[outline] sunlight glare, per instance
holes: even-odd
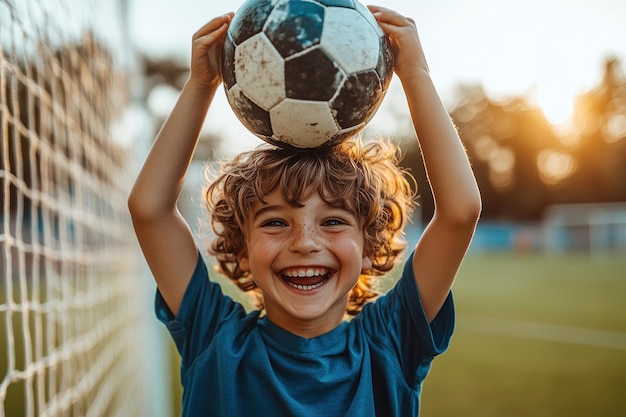
[[[568,86],[561,84],[561,85],[552,83],[550,86],[543,84],[536,87],[534,93],[534,98],[537,104],[542,110],[546,118],[552,125],[559,126],[567,125],[571,120],[573,109],[574,101],[576,93],[572,91]]]

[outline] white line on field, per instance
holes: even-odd
[[[458,316],[458,327],[460,331],[484,333],[514,337],[530,338],[544,340],[599,347],[626,350],[626,333],[601,330],[579,327],[550,324],[535,322],[472,316]]]

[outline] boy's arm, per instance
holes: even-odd
[[[197,261],[197,249],[192,233],[177,208],[177,203],[184,181],[208,108],[221,81],[219,61],[224,34],[232,15],[228,14],[212,20],[197,32],[193,38],[191,73],[174,108],[158,134],[129,196],[128,203],[136,235],[148,264],[164,299],[173,313],[177,314],[186,288]]]
[[[402,83],[422,153],[425,167],[434,198],[435,212],[418,243],[413,258],[413,267],[423,307],[429,321],[433,320],[444,303],[473,235],[481,210],[481,200],[479,190],[466,154],[457,132],[433,84],[419,39],[414,21],[387,9],[376,7],[370,7],[383,29],[390,38],[395,56],[395,71]]]

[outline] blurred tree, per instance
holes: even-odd
[[[142,60],[145,85],[145,95],[144,100],[147,101],[153,91],[158,88],[163,86],[167,86],[179,91],[182,90],[189,73],[189,65],[183,63],[179,60],[169,58],[155,59],[145,55]],[[214,134],[202,132],[194,156],[194,160],[205,161],[214,159],[215,155],[215,149],[221,139]],[[165,121],[163,118],[153,114],[154,118],[154,130],[157,132]]]
[[[626,79],[617,59],[609,58],[605,63],[603,76],[598,86],[580,96],[576,102],[572,124],[568,131],[557,129],[549,123],[541,109],[536,106],[530,97],[516,96],[498,100],[489,97],[480,85],[460,85],[457,89],[456,102],[451,111],[451,115],[467,148],[483,197],[483,218],[494,220],[501,219],[521,221],[539,220],[548,205],[556,203],[606,202],[626,201]],[[403,164],[411,169],[419,182],[423,221],[432,215],[433,205],[422,164],[419,149],[415,144],[414,133],[409,127],[397,131],[397,139],[408,143],[406,156]],[[407,126],[401,119],[408,116],[396,113],[397,126]]]
[[[158,59],[154,59],[148,56],[143,56],[142,62],[143,64],[143,72],[147,85],[145,89],[149,91],[157,85],[164,84],[175,88],[181,90],[189,72],[189,67],[179,60],[168,58]]]
[[[571,139],[571,151],[576,161],[576,171],[565,181],[560,199],[567,202],[609,202],[626,201],[626,78],[617,59],[609,58],[605,62],[603,75],[599,85],[579,97],[575,103],[573,123],[574,133]]]
[[[542,178],[539,162],[541,153],[547,149],[557,147],[560,141],[541,110],[534,106],[524,97],[515,97],[500,101],[491,100],[480,87],[463,86],[459,87],[459,100],[451,114],[467,147],[472,162],[483,194],[483,216],[490,218],[512,218],[518,220],[527,220],[539,218],[549,196],[548,191]]]

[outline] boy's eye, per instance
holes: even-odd
[[[348,224],[344,220],[337,218],[329,218],[331,219],[326,219],[323,223],[323,225],[330,226],[335,226]]]
[[[279,219],[271,219],[261,223],[261,227],[277,227],[286,226],[286,224],[283,220]]]

